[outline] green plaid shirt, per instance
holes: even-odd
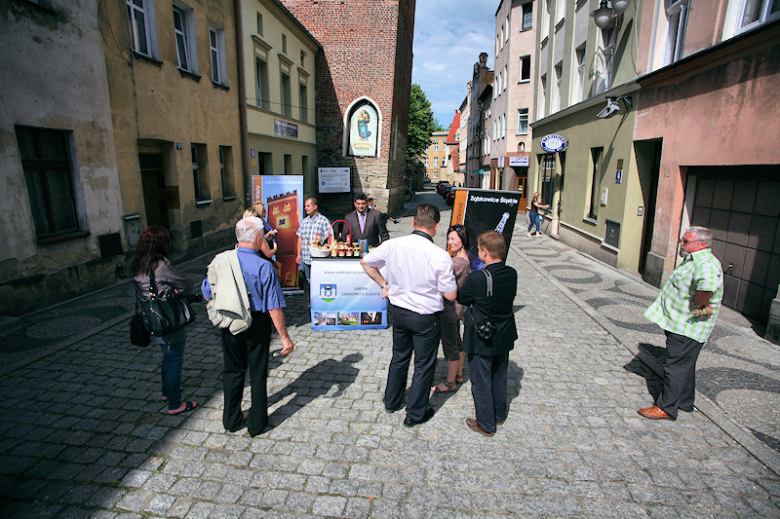
[[[690,254],[683,263],[674,270],[658,297],[645,312],[644,316],[665,330],[687,337],[701,343],[706,342],[712,332],[719,313],[723,292],[723,274],[720,262],[708,248]],[[714,308],[713,316],[693,317],[692,314],[695,291],[707,291],[714,292],[709,304]]]

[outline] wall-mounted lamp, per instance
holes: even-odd
[[[597,26],[602,29],[606,29],[612,26],[616,17],[622,15],[628,7],[630,0],[611,0],[611,8],[607,0],[601,0],[599,8],[590,14],[594,17],[594,21]]]

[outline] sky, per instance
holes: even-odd
[[[493,68],[493,43],[495,31],[495,16],[500,0],[450,0],[443,2],[436,0],[417,0],[414,33],[412,82],[419,84],[431,103],[435,118],[448,130],[456,111],[467,95],[467,83],[472,78],[473,66],[477,61],[481,52],[488,52],[488,67]]]

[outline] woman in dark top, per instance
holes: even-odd
[[[534,192],[531,203],[531,207],[528,214],[530,222],[528,228],[528,236],[534,236],[536,235],[541,236],[540,226],[542,219],[541,215],[539,213],[539,208],[549,208],[550,204],[539,203],[539,192]],[[534,233],[530,232],[535,225],[536,230]]]
[[[444,309],[440,316],[442,348],[447,362],[447,373],[444,381],[433,388],[433,392],[451,392],[456,390],[458,383],[463,383],[463,369],[465,358],[460,332],[460,322],[463,316],[462,307],[455,302],[444,300]],[[462,286],[470,271],[470,261],[467,254],[470,242],[464,225],[455,225],[450,227],[447,234],[449,251],[452,256],[454,274],[458,287]]]
[[[136,284],[136,297],[139,302],[149,300],[150,284],[149,271],[153,267],[158,294],[164,295],[173,290],[184,296],[192,290],[193,284],[189,278],[172,265],[169,259],[172,241],[172,236],[169,230],[160,226],[151,226],[143,231],[137,246],[133,262],[134,279]],[[168,414],[174,415],[194,409],[199,405],[197,401],[182,401],[181,390],[182,370],[186,336],[185,328],[176,332],[160,337],[151,336],[152,342],[161,345],[163,356],[161,366],[162,390],[162,400],[168,403]]]

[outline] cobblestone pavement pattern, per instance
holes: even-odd
[[[0,395],[0,516],[125,518],[384,517],[780,517],[780,477],[733,439],[707,411],[684,414],[675,422],[644,420],[636,414],[659,388],[659,377],[636,343],[658,346],[658,332],[644,328],[635,315],[656,290],[645,286],[621,293],[630,279],[547,238],[527,239],[521,215],[507,260],[521,276],[514,311],[521,337],[510,357],[510,416],[492,439],[472,433],[463,421],[474,414],[468,379],[458,392],[431,397],[436,414],[429,423],[410,429],[401,426],[405,413],[386,414],[381,400],[391,349],[391,331],[313,332],[308,321],[308,304],[303,296],[290,296],[286,315],[297,351],[282,359],[278,337],[274,337],[269,386],[272,430],[254,438],[222,430],[221,354],[218,337],[201,308],[199,320],[190,327],[184,369],[184,396],[200,400],[204,407],[184,416],[167,416],[159,399],[159,350],[129,345],[127,320],[133,305],[130,284],[122,284],[56,308],[4,322]],[[747,335],[720,329],[700,367],[700,386],[728,421],[777,439],[777,403],[754,396],[765,387],[739,384],[739,377],[724,371],[709,376],[708,368],[741,369],[777,382],[777,363]],[[201,280],[210,256],[182,264],[187,272]],[[390,230],[395,237],[411,231],[409,217]],[[442,203],[434,193],[422,193],[416,201]],[[757,414],[738,405],[746,400],[767,412]],[[588,286],[577,280],[601,277]],[[444,246],[444,228],[435,241]],[[440,357],[437,371],[444,373],[444,360]]]

